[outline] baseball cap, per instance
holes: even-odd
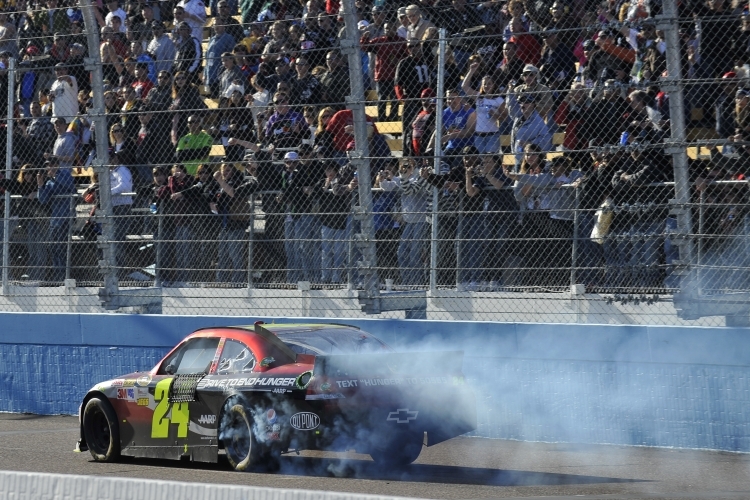
[[[369,22],[365,20],[362,20],[357,23],[357,26],[359,29],[363,29],[369,26],[370,23]]]
[[[299,156],[297,152],[295,151],[288,151],[284,156],[284,160],[291,160],[291,161],[295,160],[299,160]]]
[[[376,5],[372,7],[371,12],[374,13],[381,13],[385,12],[385,10],[383,6]]]
[[[423,90],[422,91],[420,97],[424,99],[425,98],[431,98],[436,96],[435,91],[431,88],[427,88]]]
[[[232,96],[232,95],[235,91],[239,92],[244,95],[245,90],[244,86],[237,84],[232,84],[227,87],[227,88],[223,94],[223,97],[228,98]]]
[[[741,88],[737,90],[736,95],[738,97],[743,96],[750,96],[750,89]]]
[[[537,74],[539,73],[539,69],[535,66],[530,64],[528,64],[524,66],[522,73],[532,73]]]
[[[585,40],[582,45],[583,49],[586,50],[590,50],[594,48],[595,46],[595,42],[592,40]]]
[[[534,95],[530,94],[522,94],[519,98],[519,102],[524,103],[532,103],[536,100]]]
[[[165,26],[163,22],[158,20],[155,20],[151,21],[151,28],[158,28],[165,29]]]
[[[727,72],[721,77],[724,79],[728,79],[737,78],[737,74],[733,71],[729,71],[731,72]]]
[[[406,8],[404,7],[399,7],[397,11],[397,15],[399,18],[402,17],[406,16]]]

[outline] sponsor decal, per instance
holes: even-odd
[[[223,351],[224,344],[226,339],[222,337],[219,342],[215,355],[212,361],[211,366],[208,373],[213,373],[215,372],[219,362],[220,356]]]
[[[314,413],[308,412],[301,412],[293,415],[290,419],[290,425],[295,429],[304,431],[316,429],[320,423],[320,417]]]
[[[407,377],[403,378],[382,378],[360,379],[357,381],[340,381],[343,382],[358,382],[357,387],[404,385],[462,385],[464,381],[463,377]],[[343,385],[339,387],[347,387]]]
[[[222,388],[237,387],[249,387],[253,386],[274,387],[292,387],[295,383],[295,378],[279,377],[246,377],[240,378],[223,379],[219,380],[215,379],[202,379],[206,382],[202,384],[202,388],[207,388],[218,387]]]
[[[111,387],[122,387],[123,385],[124,380],[122,379],[116,379],[111,382]]]
[[[416,420],[418,415],[418,411],[411,411],[408,409],[399,409],[393,412],[390,412],[386,420],[389,421],[394,421],[400,424],[408,424],[411,420]]]
[[[137,397],[148,397],[149,395],[147,388],[137,387],[135,388]]]
[[[136,382],[135,379],[124,379],[123,382],[122,386],[125,387],[134,387]]]
[[[151,382],[152,378],[150,374],[146,374],[137,378],[135,382],[138,386],[144,387],[148,386]]]
[[[277,419],[277,415],[274,409],[269,409],[266,413],[266,419],[269,424],[273,424],[276,423]]]
[[[306,395],[305,400],[322,400],[339,399],[343,399],[347,397],[340,393],[334,393],[332,394],[318,394]]]
[[[148,406],[149,404],[149,398],[138,398],[137,401],[137,405],[140,406]]]
[[[131,401],[135,401],[135,390],[131,388],[122,388],[117,390],[117,399]]]
[[[198,423],[203,424],[215,424],[216,420],[216,415],[201,415],[199,418]]]
[[[341,381],[336,381],[337,384],[339,388],[344,388],[357,387],[358,381],[356,380],[345,380]]]

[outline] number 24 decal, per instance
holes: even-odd
[[[188,403],[173,403],[171,406],[171,416],[166,416],[170,409],[168,398],[169,388],[174,378],[167,378],[160,381],[156,384],[154,398],[158,403],[154,411],[152,422],[152,427],[151,438],[168,438],[169,432],[169,424],[173,423],[178,425],[177,437],[182,438],[187,437],[189,418],[189,414]]]

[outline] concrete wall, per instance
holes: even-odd
[[[725,328],[459,322],[351,319],[330,318],[318,320],[352,324],[371,332],[398,349],[464,349],[464,372],[477,393],[479,425],[474,436],[539,441],[579,442],[717,449],[750,452],[750,330]],[[133,370],[151,368],[171,346],[196,328],[215,325],[247,324],[262,318],[257,317],[48,314],[0,313],[0,411],[29,412],[47,414],[76,412],[80,398],[93,383]],[[278,322],[294,321],[289,317]]]

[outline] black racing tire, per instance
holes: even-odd
[[[115,412],[111,405],[108,401],[97,398],[92,398],[87,403],[83,412],[83,430],[88,448],[95,461],[106,462],[113,462],[120,459],[121,447],[119,429],[119,423]]]
[[[260,456],[260,446],[253,432],[253,417],[249,410],[243,405],[239,403],[230,403],[223,415],[218,437],[222,442],[228,460],[232,468],[237,471],[245,471],[257,464]]]
[[[374,446],[370,451],[370,455],[374,462],[380,466],[386,468],[404,467],[414,462],[419,456],[422,450],[424,436],[423,432],[410,432],[406,431],[397,433],[384,440],[382,445]]]

